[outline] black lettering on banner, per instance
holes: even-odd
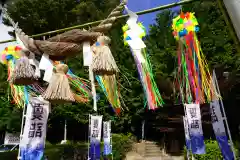
[[[30,120],[37,120],[35,119],[39,120],[42,120],[43,116],[42,118],[43,110],[43,104],[37,103],[33,103],[32,106],[33,106],[32,119]]]
[[[37,137],[41,138],[42,136],[42,129],[43,123],[38,123],[37,125],[37,129],[35,135],[35,137]]]
[[[95,119],[93,121],[93,128],[98,128],[98,121],[99,120]]]
[[[192,127],[190,128],[198,129],[199,127],[199,120],[192,120],[190,126]]]
[[[218,118],[215,112],[215,106],[212,106],[211,109],[211,113],[212,123],[217,122],[218,122]]]
[[[97,138],[99,133],[98,129],[93,129],[92,137],[95,138]]]
[[[30,124],[30,126],[28,136],[30,138],[34,138],[36,126],[36,122],[35,124],[34,122]]]
[[[189,110],[191,118],[197,118],[196,108],[189,108]]]
[[[108,127],[107,123],[104,123],[104,138],[108,138]]]
[[[93,122],[93,131],[92,136],[93,138],[97,138],[99,134],[98,127],[98,119],[94,119]]]
[[[39,137],[40,139],[42,136],[42,129],[43,123],[41,123],[41,122],[36,124],[35,122],[31,124],[30,127],[28,135],[29,138]]]

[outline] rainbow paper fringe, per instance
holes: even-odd
[[[153,110],[160,106],[163,106],[164,103],[160,93],[157,87],[152,70],[152,67],[148,56],[146,52],[146,49],[141,49],[141,53],[145,60],[144,64],[140,62],[136,56],[136,55],[135,51],[131,49],[133,57],[134,57],[136,65],[137,65],[139,75],[144,91],[145,95],[148,105],[149,109],[153,109]],[[131,39],[127,34],[127,30],[129,30],[128,24],[122,27],[124,34],[124,44],[127,45],[127,41],[130,39]],[[142,39],[145,35],[146,37],[146,31],[144,27],[141,23],[138,23],[138,24],[142,29],[143,31],[141,35],[138,36]]]
[[[101,76],[97,75],[95,77],[103,91],[109,102],[113,108],[116,113],[119,114],[121,110],[120,98],[120,94],[118,88],[116,77],[116,75],[108,76],[110,75]]]
[[[175,38],[179,43],[178,52],[178,73],[176,82],[178,86],[182,103],[200,103],[211,102],[212,98],[217,96],[217,93],[216,93],[212,83],[212,77],[209,71],[207,62],[203,54],[198,40],[196,34],[199,30],[197,19],[195,18],[194,13],[181,13],[180,15],[173,19],[173,23],[172,26],[173,30],[173,34]]]
[[[90,82],[73,74],[69,68],[68,74],[67,72],[67,75],[71,89],[76,93],[74,93],[75,95],[74,97],[76,101],[80,103],[84,103],[89,101],[89,97],[92,97],[92,92],[91,94],[90,86],[87,84]]]

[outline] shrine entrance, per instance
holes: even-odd
[[[145,114],[145,125],[144,129],[145,133],[144,137],[146,141],[150,141],[154,142],[166,153],[176,154],[180,153],[183,148],[184,144],[184,128],[182,123],[181,118],[184,114],[184,112],[182,106],[168,106],[166,107],[160,108],[154,111],[146,111]]]

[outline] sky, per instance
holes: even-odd
[[[168,4],[174,3],[179,1],[181,0],[128,0],[128,4],[127,5],[130,10],[135,12],[152,8]],[[154,24],[156,16],[156,14],[160,12],[160,11],[156,12],[138,16],[139,17],[139,21],[143,23],[144,26],[148,29],[148,28],[150,24]],[[177,7],[178,8],[173,8],[175,9],[179,8]]]
[[[173,3],[178,1],[180,0],[128,0],[128,4],[127,5],[129,9],[135,12],[148,9],[162,5],[167,5],[165,4]],[[151,13],[139,16],[139,21],[143,23],[143,24],[148,30],[148,27],[149,25],[154,23],[155,22],[156,14],[160,12],[153,12],[155,13]],[[11,39],[13,38],[8,35],[8,31],[12,30],[12,28],[10,27],[8,27],[2,24],[2,21],[0,17],[0,41],[5,40]],[[4,44],[0,44],[0,52],[7,46],[14,43],[6,43]]]
[[[8,31],[10,31],[14,29],[11,27],[6,26],[3,24],[2,23],[2,19],[0,16],[0,41],[12,39],[12,38],[13,37],[9,36]],[[4,50],[5,48],[6,47],[11,44],[14,44],[12,43],[6,43],[4,44],[0,44],[0,52]]]

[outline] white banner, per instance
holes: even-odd
[[[109,121],[105,122],[103,122],[103,134],[104,144],[105,142],[110,144],[111,138],[111,122]]]
[[[185,104],[185,107],[187,119],[189,129],[189,133],[191,141],[191,149],[193,154],[205,154],[205,147],[203,134],[202,127],[201,116],[200,105],[198,104]]]
[[[234,159],[233,149],[232,151],[228,142],[228,138],[226,134],[225,128],[221,111],[220,107],[219,100],[216,100],[211,103],[210,104],[210,108],[211,114],[212,124],[214,131],[218,144],[223,156],[223,159],[230,160]]]
[[[5,135],[4,144],[15,145],[19,144],[20,142],[20,133],[14,133],[16,134],[11,133],[7,133],[6,131]]]
[[[108,155],[112,153],[112,149],[111,138],[111,121],[106,121],[108,122],[103,122],[103,131],[104,147],[104,155]]]
[[[202,129],[201,117],[200,106],[199,104],[185,104],[187,120],[188,120],[189,128],[189,132],[192,134],[201,134],[201,135],[203,134]]]
[[[37,97],[30,97],[28,106],[27,107],[26,119],[25,123],[24,130],[21,141],[20,142],[21,155],[23,159],[28,157],[32,157],[33,153],[36,157],[34,158],[37,160],[43,155],[45,143],[47,124],[47,123],[49,112],[49,108],[50,106],[48,101],[43,100],[43,98]],[[38,152],[38,154],[34,153]]]
[[[219,101],[217,100],[213,101],[211,104],[210,102],[210,107],[212,122],[213,128],[216,136],[219,136],[226,135],[225,128],[223,121],[222,113],[221,113]]]
[[[100,142],[101,141],[101,137],[102,121],[102,115],[100,116],[95,116],[91,115],[91,124],[90,129],[91,127],[90,131],[91,141],[98,141]]]

